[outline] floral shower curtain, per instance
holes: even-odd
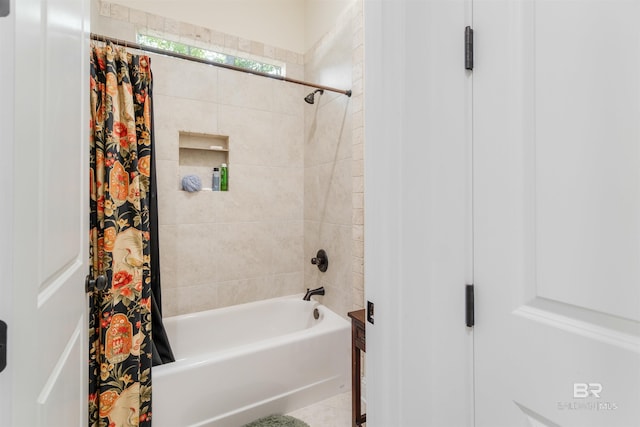
[[[150,61],[148,57],[129,54],[125,50],[108,43],[103,47],[92,47],[90,86],[91,84],[90,237],[91,277],[105,275],[107,286],[106,290],[92,292],[90,296],[92,314],[90,318],[89,427],[106,427],[151,426],[152,312],[149,195],[151,169],[151,82]]]

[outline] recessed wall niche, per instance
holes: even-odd
[[[203,190],[211,190],[212,186],[212,176],[214,167],[219,167],[223,163],[229,164],[229,137],[224,135],[203,134],[190,132],[179,132],[179,170],[180,180],[187,175],[197,175],[201,179]]]

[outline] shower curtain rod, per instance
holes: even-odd
[[[346,95],[350,97],[352,93],[351,90],[343,90],[304,81],[257,71],[254,71],[231,65],[185,55],[179,53],[148,46],[144,46],[140,44],[114,38],[91,33],[90,38],[95,41],[110,42],[116,45],[122,46],[126,48],[130,48],[163,55],[185,60],[214,66],[227,69],[283,81]]]

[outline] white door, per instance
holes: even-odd
[[[1,374],[3,409],[10,406],[11,414],[0,414],[0,425],[15,427],[51,426],[56,427],[85,426],[87,421],[87,323],[84,279],[88,271],[88,93],[88,0],[19,0],[13,2],[10,17],[0,19],[0,27],[9,22],[15,25],[13,47],[2,44],[3,64],[13,64],[14,79],[0,81],[3,95],[13,86],[13,97],[2,98],[2,111],[12,110],[14,119],[13,138],[3,139],[3,146],[13,150],[13,164],[10,182],[13,197],[2,201],[3,208],[12,211],[11,223],[3,225],[4,230],[13,230],[10,239],[1,239],[1,253],[13,255],[11,281],[1,283],[2,294],[10,290],[11,308],[8,332],[10,337],[8,371]]]
[[[12,160],[13,136],[13,62],[3,59],[0,63],[0,149],[3,154],[0,158],[0,199],[4,208],[0,208],[0,225],[13,224],[13,213],[6,202],[12,198],[12,176],[13,164]],[[12,300],[11,295],[12,273],[12,227],[3,226],[0,232],[0,320],[11,325]],[[13,15],[7,14],[12,8],[8,1],[0,0],[0,58],[12,58],[14,24]],[[11,407],[9,398],[12,394],[11,385],[11,378],[12,364],[10,363],[0,374],[0,427],[9,427],[10,413]],[[0,358],[6,357],[6,348],[0,348]]]
[[[467,0],[390,1],[386,0],[366,0],[364,4],[365,60],[365,204],[365,265],[366,299],[375,304],[374,324],[366,324],[367,427],[467,427],[473,424],[473,332],[465,327],[464,296],[465,284],[471,282],[471,194],[470,81],[464,66],[463,34],[471,18]]]
[[[542,0],[476,0],[473,17],[476,40],[473,99],[474,121],[474,273],[476,292],[475,361],[475,406],[477,427],[512,427],[517,426],[632,427],[640,425],[640,71],[640,2],[625,0],[596,1]]]

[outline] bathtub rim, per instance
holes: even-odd
[[[313,336],[319,336],[333,333],[343,329],[351,329],[350,322],[317,301],[311,300],[312,309],[319,309],[323,319],[310,327],[279,335],[215,351],[202,353],[181,358],[177,358],[175,362],[153,366],[152,371],[153,378],[157,378],[197,367],[232,359],[249,351],[258,351],[272,347],[284,346],[301,339],[309,339]],[[213,311],[223,313],[245,310],[250,306],[265,305],[273,301],[302,299],[304,294],[297,294],[212,309],[169,317],[164,320],[179,321],[205,315]]]

